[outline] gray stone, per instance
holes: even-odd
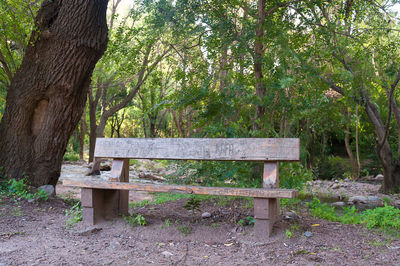
[[[87,236],[98,232],[102,230],[102,228],[97,226],[89,226],[91,227],[87,227],[76,230],[71,231],[71,234],[76,235],[83,236]]]
[[[172,253],[167,251],[163,251],[161,254],[166,257],[170,257],[174,255]]]
[[[202,213],[201,217],[202,215],[202,218],[207,218],[211,217],[211,214],[209,212],[206,212]]]
[[[40,186],[38,189],[38,190],[40,189],[46,192],[49,196],[53,196],[55,192],[55,189],[53,185],[43,185],[44,186]]]
[[[382,174],[378,174],[377,176],[376,174],[375,180],[382,181],[383,181],[384,177]]]
[[[289,213],[288,211],[284,217],[285,220],[290,220],[294,219],[298,217],[297,213],[294,211],[289,211]]]
[[[341,187],[341,185],[337,183],[335,183],[332,185],[332,189],[337,189]]]
[[[304,234],[304,236],[308,238],[313,236],[313,233],[309,231],[306,231]]]
[[[345,206],[345,203],[341,201],[336,202],[332,203],[332,206],[339,207]]]
[[[381,199],[379,197],[375,196],[368,196],[367,199],[367,201],[372,203],[381,202]]]
[[[348,201],[350,204],[354,204],[361,203],[366,204],[368,201],[367,197],[363,196],[352,196],[354,197],[350,197]]]

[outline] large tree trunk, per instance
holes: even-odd
[[[95,65],[106,49],[107,41],[107,31],[106,18],[107,0],[85,0],[77,1],[45,0],[36,18],[36,29],[32,34],[30,42],[32,45],[28,46],[22,63],[15,75],[9,87],[5,112],[0,125],[0,164],[3,168],[3,174],[8,178],[17,178],[26,175],[31,184],[35,186],[46,184],[56,185],[59,177],[62,160],[69,138],[76,127],[82,115],[91,75]]]

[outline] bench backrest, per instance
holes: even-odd
[[[96,138],[95,158],[122,158],[145,159],[162,159],[185,160],[210,160],[233,161],[298,161],[300,152],[299,143],[299,139],[295,138]]]

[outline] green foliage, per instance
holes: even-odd
[[[192,233],[192,229],[189,226],[185,225],[181,225],[177,227],[178,231],[185,235],[188,235]]]
[[[313,179],[313,175],[312,171],[306,168],[300,163],[281,163],[279,168],[280,186],[284,188],[291,189],[295,189],[302,190],[304,186],[305,183]]]
[[[66,152],[63,157],[63,161],[71,161],[71,162],[75,161],[79,161],[80,159],[79,154],[75,152]]]
[[[164,222],[166,227],[170,227],[171,223],[169,219],[166,219]]]
[[[343,158],[338,156],[328,156],[327,158],[321,159],[318,165],[314,170],[317,174],[319,178],[324,179],[331,179],[342,178],[345,174],[346,173],[351,172],[351,166],[349,161],[347,158]]]
[[[357,210],[354,206],[344,208],[341,215],[335,211],[335,208],[324,203],[322,205],[318,198],[314,198],[311,203],[307,204],[313,217],[316,218],[318,217],[324,219],[335,222],[338,222],[346,224],[364,224],[367,228],[371,229],[376,228],[381,229],[385,231],[396,230],[400,230],[400,210],[392,206],[387,205],[386,203],[384,207],[379,207],[372,209],[368,209],[360,213]]]
[[[80,159],[79,154],[79,142],[73,137],[71,137],[65,153],[63,157],[63,160],[66,161],[77,161]]]
[[[307,203],[308,208],[309,208],[312,215],[315,218],[319,217],[320,218],[335,222],[339,219],[334,207],[333,206],[329,206],[325,203],[321,204],[320,200],[318,198],[314,197],[311,203]]]
[[[241,226],[245,226],[246,225],[246,221],[244,219],[240,219],[238,222],[238,225]]]
[[[193,213],[196,211],[201,211],[201,201],[198,199],[193,197],[186,201],[185,205],[184,203],[184,208]]]
[[[247,215],[246,219],[249,225],[254,225],[255,220],[254,217],[248,216]]]
[[[129,225],[132,227],[134,227],[138,225],[141,226],[146,226],[147,223],[144,216],[143,217],[140,213],[136,215],[133,214],[125,216],[125,214],[123,217],[124,221]]]
[[[385,204],[385,207],[380,207],[373,209],[365,210],[361,215],[363,222],[369,229],[376,228],[381,228],[387,230],[393,229],[400,230],[400,210],[392,206]]]
[[[291,237],[292,239],[293,233],[289,230],[287,229],[285,232],[286,237],[290,239]]]
[[[254,179],[252,176],[252,170],[255,163],[243,162],[234,162],[226,161],[228,162],[210,161],[188,161],[179,164],[177,172],[174,175],[168,176],[168,179],[175,183],[192,184],[200,183],[206,186],[223,186],[246,187],[261,187],[261,178]]]
[[[75,203],[70,209],[65,210],[65,215],[67,219],[65,225],[67,230],[72,228],[74,225],[81,221],[82,221],[82,209],[80,205],[80,202]]]
[[[15,197],[20,199],[24,199],[28,200],[33,199],[38,200],[47,201],[49,196],[44,190],[40,189],[33,193],[31,191],[31,187],[26,184],[26,180],[24,179],[15,180],[17,179],[11,179],[7,181],[5,181],[5,180],[1,182],[1,186],[0,187],[1,193],[11,197]]]

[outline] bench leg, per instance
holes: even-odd
[[[254,198],[254,204],[255,226],[254,230],[255,232],[255,236],[260,240],[265,240],[271,235],[274,222],[279,219],[279,214],[278,199],[274,198]]]
[[[112,219],[116,217],[120,214],[127,214],[128,210],[128,195],[129,191],[124,191],[104,189],[94,189],[82,188],[81,192],[81,196],[83,221],[84,222],[90,225],[93,225],[103,220]]]

